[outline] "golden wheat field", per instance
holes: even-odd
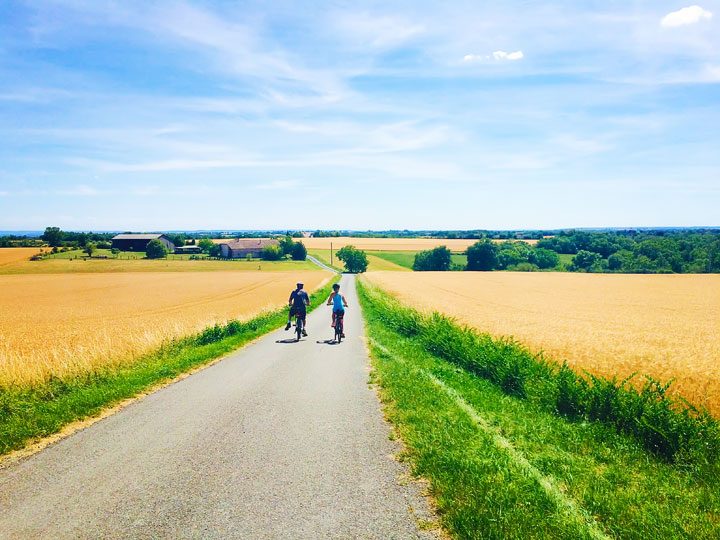
[[[716,415],[720,414],[720,275],[623,275],[556,273],[513,273],[509,272],[469,273],[426,272],[418,273],[370,272],[365,279],[398,297],[401,301],[423,310],[438,310],[480,330],[498,336],[511,336],[536,351],[542,350],[553,359],[566,362],[577,369],[607,376],[625,377],[636,371],[664,381],[675,378],[674,391],[696,404],[704,405]]]
[[[220,272],[15,275],[0,276],[0,386],[11,384],[30,384],[44,380],[51,375],[62,376],[89,371],[105,365],[126,362],[170,339],[198,331],[215,323],[237,318],[246,319],[264,310],[284,305],[298,278],[304,282],[308,290],[317,289],[331,274],[321,271],[297,272]]]
[[[23,261],[27,261],[34,255],[40,252],[42,248],[25,248],[21,247],[19,248],[4,248],[0,249],[0,267],[8,266]]]

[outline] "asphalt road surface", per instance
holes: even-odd
[[[161,390],[22,461],[0,470],[0,538],[348,538],[377,539],[433,537],[418,530],[416,513],[422,516],[426,508],[415,484],[399,481],[404,469],[391,457],[398,450],[388,438],[389,428],[383,420],[375,391],[368,386],[368,363],[353,276],[343,276],[342,287],[350,305],[346,318],[347,340],[336,346],[321,342],[332,338],[329,307],[322,307],[308,316],[308,337],[297,343],[282,343],[294,334],[278,330],[206,369]]]

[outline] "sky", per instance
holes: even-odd
[[[395,1],[372,2],[145,0],[0,0],[0,230],[31,230],[53,225],[69,230],[401,229],[543,229],[574,227],[720,226],[720,0],[678,1]]]

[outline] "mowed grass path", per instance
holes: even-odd
[[[363,309],[367,322],[373,366],[373,380],[379,384],[385,411],[406,447],[402,457],[410,463],[414,472],[430,481],[430,491],[437,504],[443,524],[454,538],[472,539],[593,538],[719,538],[720,493],[715,472],[672,465],[646,452],[637,441],[597,422],[573,422],[550,413],[522,399],[508,396],[497,386],[427,352],[416,341],[389,330],[382,321],[388,315],[361,286]]]

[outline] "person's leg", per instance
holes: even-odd
[[[292,321],[292,317],[294,313],[294,311],[292,307],[290,307],[289,309],[288,320],[285,329],[285,331],[289,330],[291,327]]]
[[[334,328],[336,324],[336,313],[333,309],[332,316],[331,327],[333,327]]]
[[[303,337],[308,335],[306,329],[306,322],[307,310],[303,309],[301,313],[302,321],[302,333]]]

